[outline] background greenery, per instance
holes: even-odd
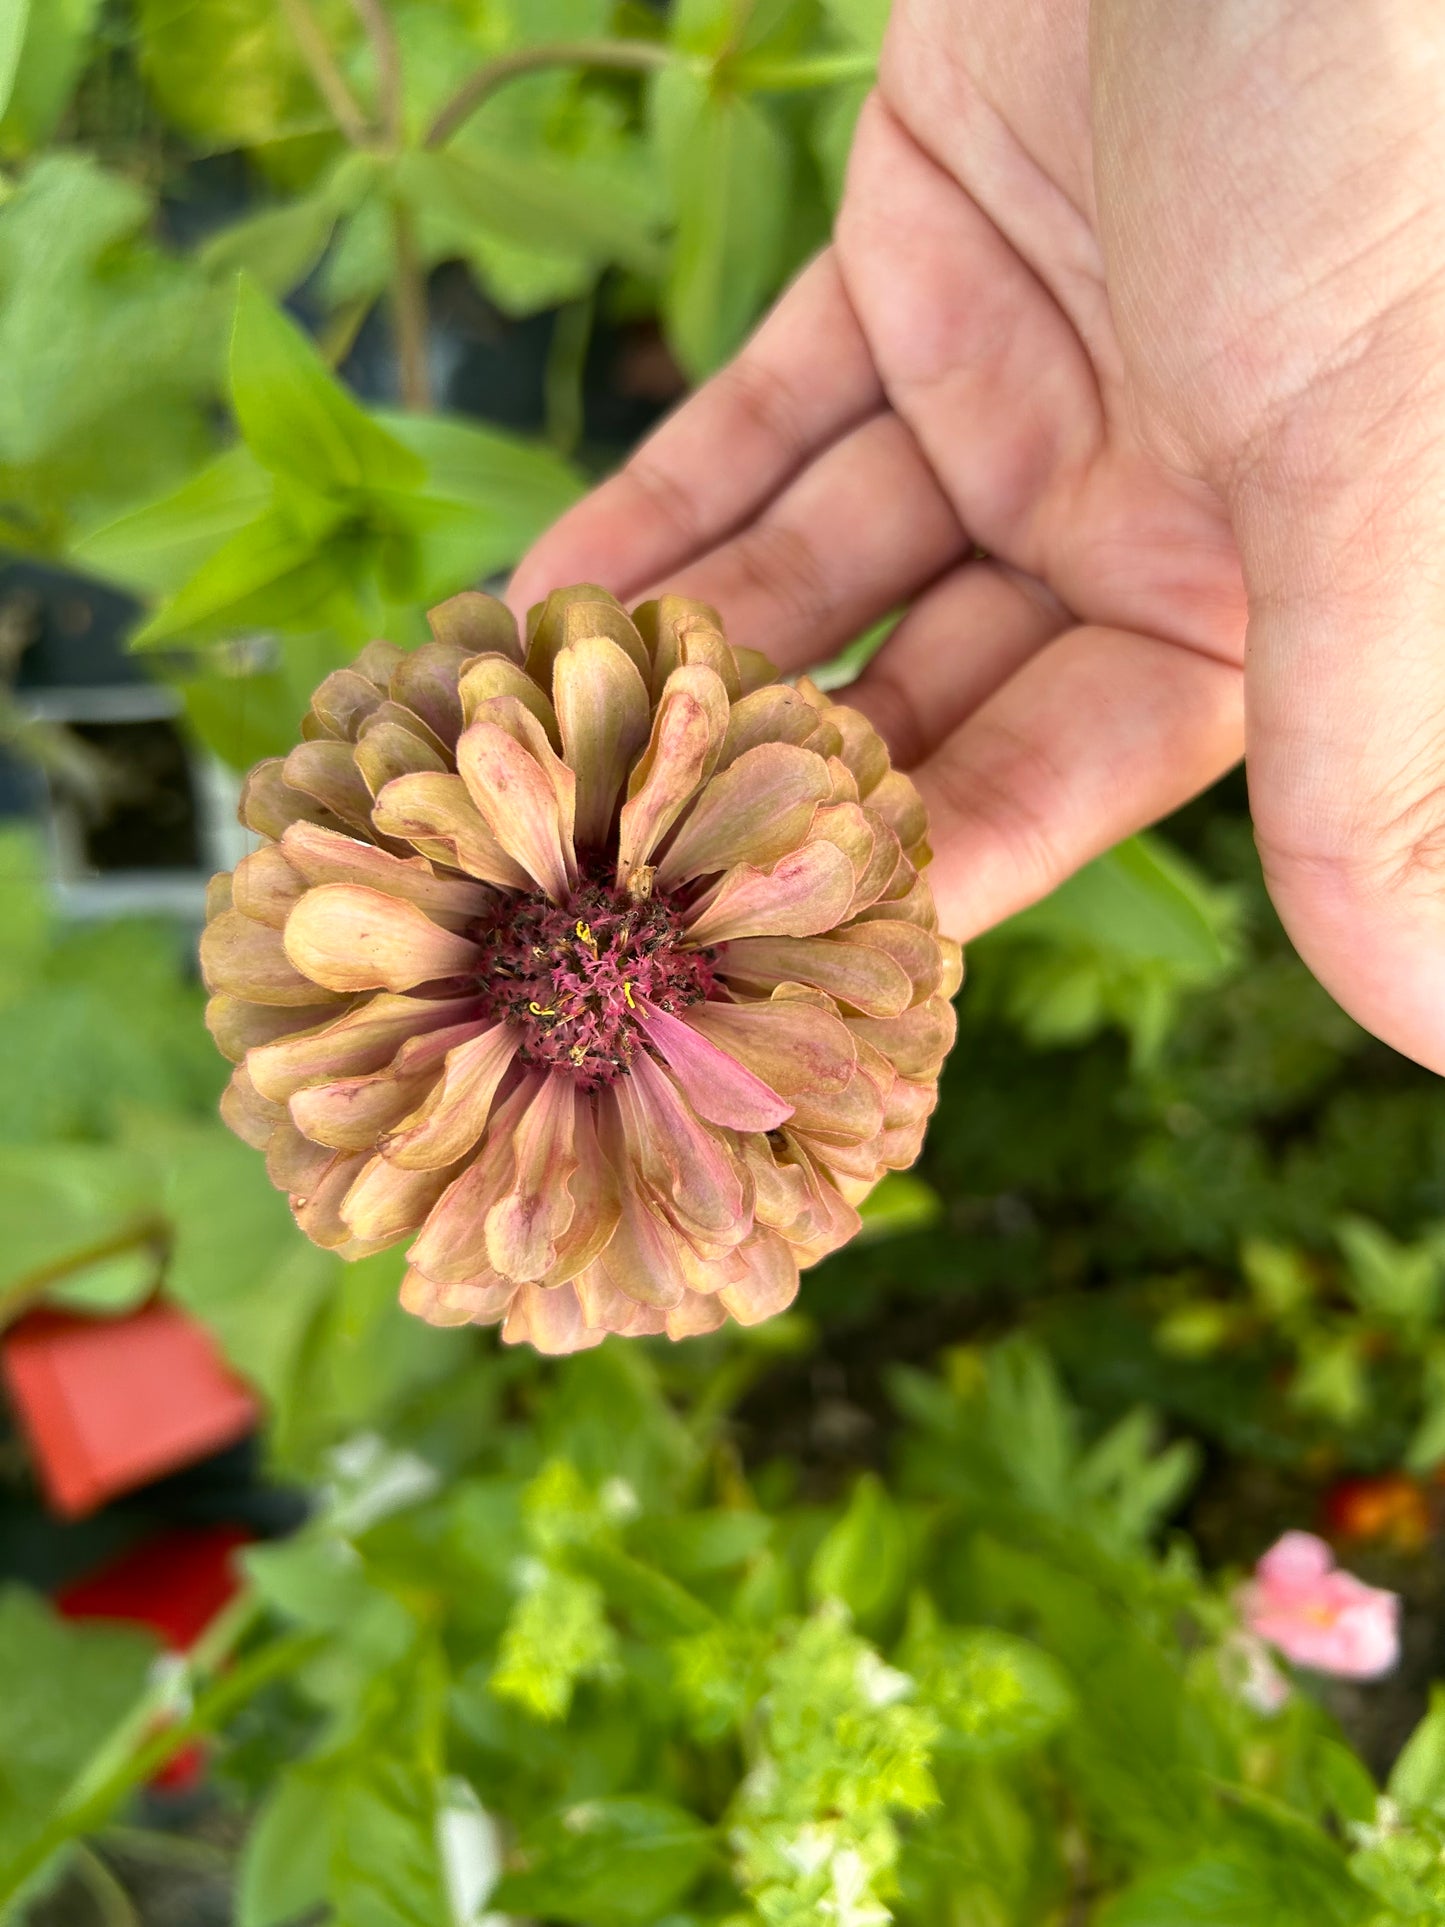
[[[301,1240],[255,1157],[214,1119],[222,1069],[201,1026],[190,931],[160,922],[62,925],[23,825],[0,840],[0,1317],[38,1300],[116,1311],[159,1288],[199,1316],[266,1399],[265,1478],[306,1495],[307,1523],[246,1555],[247,1588],[184,1666],[157,1670],[140,1634],[61,1623],[23,1575],[0,1592],[0,1911],[37,1921],[146,1920],[157,1865],[250,1927],[324,1917],[348,1927],[417,1923],[916,1923],[930,1927],[1394,1927],[1445,1920],[1445,1711],[1427,1712],[1442,1571],[1434,1543],[1351,1555],[1407,1595],[1406,1661],[1397,1681],[1251,1712],[1231,1663],[1234,1581],[1280,1527],[1313,1524],[1334,1480],[1406,1467],[1429,1515],[1445,1446],[1445,1115],[1431,1079],[1363,1036],[1314,985],[1283,941],[1262,889],[1235,780],[976,946],[942,1103],[920,1170],[879,1190],[864,1241],[811,1274],[793,1315],[676,1348],[648,1340],[552,1364],[404,1317],[391,1255],[347,1267]],[[134,646],[179,693],[193,738],[234,768],[289,743],[311,686],[373,633],[414,641],[425,604],[503,569],[626,440],[606,393],[621,339],[695,379],[719,364],[826,230],[887,9],[876,0],[249,0],[0,0],[0,544],[135,594]],[[458,355],[472,338],[501,343],[538,398],[526,433],[502,383],[491,422],[459,411]],[[209,1817],[135,1803],[153,1770],[195,1735],[213,1748]],[[55,758],[0,687],[9,741]],[[24,1469],[10,1473],[6,1518],[30,1504]]]

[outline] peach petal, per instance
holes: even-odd
[[[516,621],[504,601],[480,591],[470,590],[455,595],[428,611],[428,623],[435,641],[449,648],[464,650],[469,653],[496,652],[520,664],[522,652]]]
[[[335,1015],[335,1004],[289,1007],[256,1004],[228,993],[221,993],[210,998],[205,1013],[206,1025],[222,1054],[233,1062],[238,1062],[255,1046],[268,1044],[282,1037],[313,1028]]]
[[[555,903],[565,901],[576,866],[569,839],[564,845],[561,806],[553,784],[534,756],[496,722],[476,721],[469,726],[458,741],[458,768],[472,801],[498,844]]]
[[[238,813],[242,823],[259,834],[279,841],[286,827],[295,821],[313,821],[334,828],[343,828],[340,820],[311,797],[290,786],[283,777],[283,758],[270,758],[256,765],[244,780]]]
[[[483,886],[457,878],[439,878],[424,858],[399,858],[371,844],[308,825],[294,825],[285,833],[280,848],[289,864],[311,885],[345,883],[368,887],[413,904],[435,922],[455,931],[467,928],[485,914],[494,899]]]
[[[577,1211],[569,1184],[578,1162],[575,1150],[576,1085],[569,1077],[550,1075],[545,1078],[512,1135],[513,1173],[510,1187],[486,1213],[485,1234],[489,1262],[498,1273],[522,1281],[540,1281],[558,1261],[558,1245]]]
[[[460,1283],[494,1269],[488,1252],[485,1228],[486,1213],[511,1189],[515,1164],[512,1136],[543,1081],[537,1075],[528,1075],[495,1109],[481,1153],[465,1164],[432,1210],[410,1254],[412,1264],[440,1283]]]
[[[301,743],[289,753],[282,768],[286,785],[315,799],[340,822],[365,835],[370,831],[372,797],[357,766],[352,745],[326,739]]]
[[[741,1282],[724,1286],[718,1295],[720,1302],[738,1323],[746,1326],[756,1324],[785,1310],[795,1299],[799,1286],[798,1264],[792,1251],[782,1238],[761,1232],[748,1241],[741,1254],[749,1261],[747,1275]]]
[[[884,1097],[873,1080],[859,1070],[841,1091],[826,1094],[803,1092],[798,1094],[792,1124],[794,1131],[824,1140],[833,1146],[865,1144],[877,1137],[884,1127]]]
[[[846,1021],[856,1037],[876,1046],[900,1074],[909,1078],[935,1078],[956,1036],[956,1017],[950,1003],[936,994],[895,1019],[850,1018]]]
[[[609,638],[628,656],[645,680],[651,675],[651,657],[632,619],[609,592],[594,584],[583,584],[552,592],[545,601],[528,612],[528,645],[526,668],[544,688],[553,684],[556,660],[567,647],[585,637]]]
[[[767,1132],[791,1117],[794,1107],[739,1061],[692,1026],[653,1005],[644,1004],[646,1035],[669,1065],[683,1092],[699,1116],[710,1122],[746,1132]]]
[[[739,1243],[751,1226],[752,1186],[746,1170],[714,1128],[701,1121],[682,1096],[672,1078],[644,1051],[634,1057],[630,1073],[611,1087],[623,1129],[631,1168],[637,1173],[652,1202],[683,1232],[728,1245]]]
[[[513,1300],[501,1332],[502,1342],[509,1344],[528,1343],[545,1356],[560,1356],[591,1348],[601,1343],[606,1333],[590,1329],[585,1323],[580,1302],[571,1284],[548,1288],[529,1283],[521,1286]]]
[[[620,1191],[618,1220],[611,1239],[600,1255],[595,1266],[618,1293],[634,1303],[664,1310],[680,1302],[686,1289],[677,1234],[634,1189],[624,1183]]]
[[[391,1160],[405,1167],[419,1169],[454,1163],[474,1146],[485,1130],[497,1089],[510,1067],[521,1040],[521,1032],[499,1023],[461,1043],[447,1055],[441,1079],[437,1080],[418,1110],[397,1113],[393,1128],[380,1147]]]
[[[887,748],[872,724],[858,711],[843,703],[830,703],[820,711],[821,719],[839,730],[841,740],[840,756],[856,780],[860,797],[868,798],[889,771],[890,765]]]
[[[779,859],[769,870],[743,864],[727,872],[692,912],[686,931],[687,942],[705,948],[734,938],[765,935],[805,937],[833,928],[845,917],[854,894],[854,867],[844,852],[831,842],[811,842]]]
[[[365,1161],[340,1206],[340,1215],[355,1236],[388,1244],[425,1224],[442,1195],[456,1177],[456,1168],[407,1172],[378,1154]]]
[[[207,989],[213,993],[227,993],[257,1003],[297,1007],[341,1000],[302,974],[285,952],[282,932],[245,916],[240,910],[229,910],[211,922],[201,936],[199,955],[201,973]]]
[[[368,1154],[339,1151],[331,1154],[328,1163],[304,1195],[293,1194],[290,1200],[293,1214],[298,1227],[312,1242],[325,1249],[334,1249],[349,1243],[353,1236],[351,1228],[341,1215],[341,1207],[357,1177],[368,1161]]]
[[[372,815],[378,827],[417,846],[426,856],[503,889],[529,891],[535,886],[527,870],[507,854],[474,805],[460,775],[423,773],[395,778],[377,794]]]
[[[419,717],[444,747],[454,746],[463,723],[458,684],[461,667],[474,651],[449,640],[426,643],[404,657],[390,676],[390,698]]]
[[[766,743],[803,744],[816,728],[817,714],[794,689],[780,684],[756,689],[732,705],[718,763],[719,770],[725,769],[750,749]]]
[[[336,1154],[328,1147],[318,1146],[307,1139],[288,1121],[275,1126],[266,1148],[266,1167],[268,1178],[276,1188],[293,1196],[305,1196],[316,1185]]]
[[[808,751],[792,745],[771,742],[748,750],[708,782],[682,821],[671,844],[657,866],[657,881],[667,887],[744,863],[766,866],[801,845],[819,806],[831,794],[826,763]]]
[[[491,722],[502,729],[532,757],[551,785],[557,798],[560,834],[569,878],[575,878],[574,846],[575,840],[576,776],[556,750],[546,730],[531,711],[513,696],[492,696],[477,706],[474,722]]]
[[[571,1281],[593,1265],[613,1237],[620,1214],[620,1181],[612,1164],[602,1150],[596,1126],[594,1099],[578,1097],[575,1113],[573,1149],[578,1162],[569,1182],[574,1208],[571,1222],[558,1241],[558,1256],[541,1282],[549,1286]]]
[[[733,653],[738,671],[740,685],[744,698],[765,686],[777,683],[780,672],[776,664],[761,652],[750,648],[733,645]]]
[[[286,955],[312,981],[338,991],[356,992],[373,989],[406,990],[421,984],[458,975],[474,967],[481,953],[473,942],[435,924],[418,906],[376,889],[350,884],[325,884],[311,888],[289,916],[284,935]]]
[[[649,863],[653,850],[714,769],[726,728],[729,709],[726,689],[714,670],[683,666],[669,674],[658,701],[648,747],[633,769],[619,823],[618,884],[626,886],[634,871]]]
[[[877,918],[833,933],[838,944],[887,956],[907,978],[910,986],[910,1003],[920,1002],[938,992],[943,978],[944,959],[937,937],[904,920]],[[865,1014],[879,1016],[890,1016],[902,1013],[880,1010]]]
[[[953,939],[939,936],[935,940],[939,946],[941,959],[939,993],[951,1001],[962,987],[965,973],[965,960],[961,944]]]
[[[868,807],[882,817],[898,838],[905,852],[912,856],[915,849],[924,843],[927,829],[927,814],[916,788],[908,777],[900,771],[890,770],[867,793]]]
[[[385,639],[375,638],[366,643],[350,667],[384,693],[388,688],[391,675],[407,653],[400,646]]]
[[[712,1001],[692,1007],[682,1020],[761,1078],[765,1084],[795,1103],[804,1094],[826,1095],[843,1091],[855,1074],[858,1052],[848,1026],[832,1011],[802,1000],[776,998],[766,1004],[731,1005]]]
[[[243,1064],[235,1070],[220,1100],[220,1114],[223,1121],[238,1137],[256,1149],[264,1151],[276,1126],[288,1121],[285,1107],[262,1097],[255,1087]]]
[[[470,661],[463,673],[459,687],[465,728],[475,719],[482,705],[499,696],[509,696],[522,704],[541,726],[554,750],[559,746],[558,723],[552,704],[537,683],[516,662],[498,654],[484,654]]]
[[[882,950],[840,942],[841,932],[825,938],[747,938],[722,946],[715,967],[730,982],[768,990],[781,983],[800,982],[814,986],[860,1014],[882,1017],[897,1016],[910,1006],[914,985],[897,961]]]
[[[601,1264],[594,1263],[571,1281],[581,1307],[584,1320],[589,1329],[629,1336],[658,1335],[665,1329],[665,1311],[660,1307],[644,1305],[617,1289]]]
[[[740,699],[742,694],[741,681],[733,651],[718,628],[707,623],[699,623],[678,632],[681,663],[686,666],[703,666],[712,669],[723,683],[731,703]]]
[[[233,906],[232,872],[219,872],[211,876],[207,883],[204,900],[204,917],[208,921]]]
[[[448,759],[416,732],[389,718],[384,718],[365,729],[356,744],[354,754],[357,767],[373,798],[390,782],[403,775],[450,772]]]
[[[937,915],[930,889],[925,880],[908,865],[909,880],[903,893],[853,912],[849,928],[873,920],[898,920],[910,922],[927,931],[937,932]]]
[[[403,1309],[433,1325],[441,1327],[457,1327],[471,1322],[472,1312],[465,1300],[460,1297],[459,1289],[439,1285],[412,1267],[405,1273],[399,1291],[399,1301]],[[507,1291],[508,1299],[515,1288],[508,1283]]]
[[[862,813],[873,838],[871,857],[856,877],[853,901],[850,909],[852,918],[896,889],[901,893],[907,889],[915,873],[905,858],[897,837],[880,816],[864,805]]]
[[[385,1070],[305,1087],[292,1095],[288,1112],[296,1125],[312,1141],[347,1151],[374,1151],[379,1137],[416,1109],[435,1081],[435,1071],[404,1078]]]
[[[720,1328],[726,1322],[727,1312],[720,1295],[710,1296],[688,1291],[677,1306],[667,1311],[665,1329],[668,1337],[674,1340],[705,1335]]]
[[[649,738],[650,706],[646,686],[632,658],[613,639],[589,635],[570,644],[557,655],[553,673],[553,691],[565,756],[577,779],[575,836],[579,848],[601,848],[609,838],[617,797],[637,752]]]
[[[384,700],[384,690],[353,666],[336,670],[323,679],[311,698],[310,711],[332,737],[341,741],[355,741],[364,722]]]
[[[325,1024],[254,1045],[247,1053],[246,1067],[261,1094],[277,1102],[286,1102],[303,1086],[382,1070],[412,1038],[476,1018],[479,1007],[475,998],[437,1000],[381,994]]]
[[[268,844],[241,859],[232,878],[232,904],[240,913],[276,929],[283,928],[290,911],[305,890],[307,880],[288,862],[279,845]]]
[[[684,664],[682,636],[694,630],[721,632],[721,618],[714,607],[698,600],[674,594],[668,594],[637,606],[631,614],[651,660],[651,688],[655,698],[659,695],[670,676]]]

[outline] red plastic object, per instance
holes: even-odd
[[[240,1583],[233,1556],[239,1547],[251,1543],[251,1533],[230,1525],[198,1529],[178,1529],[145,1541],[94,1572],[65,1586],[55,1596],[56,1609],[66,1618],[113,1620],[144,1625],[157,1633],[169,1650],[186,1652],[238,1589]]]
[[[157,1633],[170,1651],[188,1650],[240,1587],[234,1555],[241,1546],[252,1542],[252,1534],[234,1526],[172,1531],[134,1547],[100,1569],[62,1588],[54,1602],[62,1616],[76,1620],[110,1620],[144,1625]],[[193,1790],[205,1778],[207,1750],[200,1740],[184,1744],[149,1781],[153,1790],[180,1795]]]
[[[30,1311],[0,1336],[0,1368],[51,1506],[63,1517],[80,1518],[117,1495],[183,1467],[245,1436],[257,1423],[260,1411],[250,1390],[228,1369],[207,1332],[173,1304],[155,1301],[120,1319],[94,1318],[46,1308]]]

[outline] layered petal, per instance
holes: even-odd
[[[436,924],[416,905],[373,888],[346,884],[325,884],[310,889],[289,916],[284,935],[286,955],[307,980],[336,991],[351,992],[378,989],[398,991],[463,974],[475,966],[480,954],[474,942]]]

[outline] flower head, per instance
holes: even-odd
[[[409,654],[380,641],[318,687],[295,750],[252,771],[241,814],[262,845],[215,885],[201,952],[213,1036],[237,1066],[222,1106],[228,1124],[260,1148],[309,1238],[360,1257],[416,1232],[402,1302],[433,1323],[502,1323],[502,1337],[561,1353],[597,1343],[607,1332],[687,1334],[767,1317],[792,1301],[799,1275],[858,1228],[857,1205],[884,1171],[915,1159],[952,1032],[960,953],[936,932],[922,806],[868,722],[809,686],[780,686],[763,657],[728,645],[713,610],[675,596],[627,612],[602,589],[558,590],[530,614],[525,644],[502,603],[468,592],[432,611],[434,641]]]
[[[1396,1594],[1372,1587],[1336,1566],[1333,1553],[1324,1541],[1306,1532],[1288,1531],[1258,1561],[1253,1579],[1241,1589],[1240,1606],[1247,1631],[1274,1646],[1289,1660],[1311,1670],[1343,1678],[1370,1679],[1392,1670],[1399,1657],[1399,1600]]]

